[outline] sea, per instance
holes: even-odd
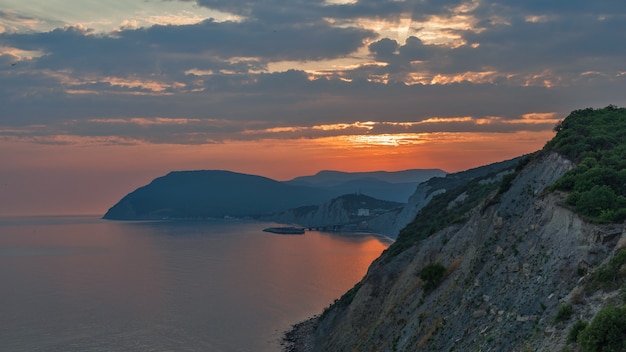
[[[387,238],[365,234],[308,231],[303,235],[280,235],[261,231],[279,224],[237,220],[195,221],[107,221],[95,216],[40,216],[36,217],[1,217],[0,222],[0,346],[1,351],[92,352],[137,351],[280,352],[283,333],[293,325],[321,312],[363,277],[369,265],[391,243]]]

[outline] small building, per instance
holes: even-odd
[[[363,208],[359,208],[357,212],[357,216],[370,216],[370,212],[369,209]]]

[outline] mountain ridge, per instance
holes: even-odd
[[[190,171],[173,171],[164,176],[158,178],[128,194],[106,212],[104,219],[125,220],[178,218],[203,218],[242,217],[269,213],[291,207],[320,203],[333,194],[302,186],[291,186],[265,177],[222,170],[192,170]]]
[[[490,191],[467,210],[463,208],[466,201],[472,201],[469,188],[477,186],[471,181],[452,192],[435,195],[397,239],[369,268],[364,278],[318,316],[295,326],[287,335],[286,350],[299,352],[342,351],[626,351],[626,322],[620,312],[626,311],[626,224],[622,218],[624,194],[620,177],[625,174],[623,157],[613,157],[612,150],[618,147],[618,156],[624,149],[624,139],[612,137],[626,132],[622,129],[609,128],[626,120],[626,110],[610,106],[604,109],[575,111],[556,128],[557,136],[540,151],[521,159],[514,172],[504,176],[496,189]],[[570,198],[573,192],[596,194],[598,188],[611,201],[587,216],[578,202],[592,198]],[[431,222],[428,208],[435,214],[452,215],[448,223]],[[610,177],[597,177],[593,167],[615,168]],[[561,151],[570,147],[579,157],[570,158]],[[571,141],[556,149],[564,136]],[[566,176],[570,181],[563,186],[557,182]],[[620,219],[617,224],[606,219]],[[609,124],[601,128],[595,124]]]
[[[374,197],[379,196],[384,200],[394,202],[401,198],[405,202],[418,183],[404,183],[392,184],[382,180],[365,180],[362,176],[369,173],[359,173],[353,176],[345,172],[337,172],[344,183],[330,187],[317,187],[313,184],[278,181],[266,177],[223,170],[185,170],[172,171],[129,193],[109,209],[104,215],[103,219],[120,220],[172,219],[239,217],[253,217],[266,216],[292,208],[321,204],[343,194],[360,193]],[[416,177],[411,175],[421,174],[420,180],[427,178],[434,172],[430,170],[425,171],[426,176],[414,168],[399,178]],[[386,177],[393,177],[397,172],[385,172]]]
[[[285,182],[289,184],[316,187],[332,191],[339,194],[362,193],[378,199],[389,201],[406,203],[411,195],[419,184],[434,177],[441,177],[447,174],[445,171],[438,169],[410,169],[398,171],[348,172],[329,170],[324,170],[320,171],[314,175],[305,176],[301,176]]]
[[[393,239],[397,238],[400,231],[411,222],[419,210],[423,208],[435,195],[443,193],[473,179],[480,180],[484,183],[492,183],[499,182],[504,175],[513,171],[520,158],[515,158],[455,173],[432,177],[417,185],[412,185],[413,193],[409,198],[407,203],[400,207],[389,209],[385,212],[364,218],[362,229],[375,233],[384,235]],[[298,224],[302,226],[313,227],[320,224],[345,224],[350,222],[343,209],[339,209],[331,202],[326,202],[320,205],[308,207],[304,209],[290,209],[266,218],[266,219],[279,222]],[[333,215],[334,212],[344,215]]]
[[[333,170],[319,170],[315,175],[299,176],[287,181],[289,183],[303,183],[316,184],[325,183],[329,186],[335,185],[332,183],[339,183],[356,179],[375,179],[390,183],[403,183],[422,182],[430,178],[447,174],[447,172],[440,169],[411,169],[395,171],[386,171],[382,170],[363,172],[348,172]]]

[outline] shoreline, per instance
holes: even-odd
[[[390,245],[397,240],[386,235],[375,232],[361,231],[327,231],[317,230],[317,232],[328,235],[334,235],[346,237],[354,237],[352,238],[361,237],[373,237],[389,245]]]
[[[283,352],[313,352],[312,336],[313,332],[317,326],[319,318],[319,314],[308,319],[293,325],[290,330],[286,331],[283,335],[281,343],[282,349]]]

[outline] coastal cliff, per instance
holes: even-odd
[[[120,220],[177,219],[216,218],[231,217],[247,217],[263,215],[309,204],[320,204],[335,195],[330,191],[282,183],[268,178],[220,170],[196,170],[192,171],[176,171],[155,179],[151,183],[128,194],[106,212],[103,219]]]
[[[539,152],[520,161],[515,171],[501,181],[499,188],[477,198],[470,196],[477,184],[469,184],[456,191],[461,196],[441,204],[441,197],[436,196],[419,212],[414,221],[401,231],[397,241],[373,263],[361,281],[318,316],[297,326],[287,334],[287,350],[300,351],[598,351],[601,344],[616,346],[611,351],[625,350],[626,344],[623,333],[612,340],[606,337],[611,327],[623,332],[626,327],[613,312],[626,302],[626,233],[623,216],[624,194],[612,194],[595,213],[581,214],[580,198],[589,194],[600,194],[598,189],[623,192],[624,182],[623,133],[599,150],[582,137],[572,138],[580,147],[567,149],[572,145],[560,143],[578,126],[572,122],[587,124],[581,131],[591,138],[597,120],[592,114],[607,114],[610,127],[626,118],[626,111],[608,107],[600,111],[574,112],[557,130],[559,139]],[[608,168],[614,168],[614,178],[598,177],[590,181],[593,170],[579,167],[584,160],[598,156],[596,167],[604,167],[601,161],[613,153],[614,148],[621,148]],[[450,220],[443,227],[424,213],[432,212]],[[600,187],[592,182],[612,182]],[[573,150],[581,155],[572,157]]]
[[[318,206],[313,205],[290,209],[270,216],[260,218],[263,220],[269,220],[282,223],[295,224],[306,227],[318,228],[322,230],[341,231],[355,231],[359,230],[368,231],[372,231],[370,224],[372,220],[384,214],[397,214],[404,205],[403,203],[380,200],[366,195],[358,194],[347,194],[333,199]]]
[[[483,185],[491,184],[493,189],[497,188],[503,177],[513,172],[520,158],[500,162],[460,172],[444,175],[440,174],[414,186],[414,192],[406,204],[382,200],[361,194],[349,194],[341,196],[320,205],[308,206],[290,209],[260,219],[308,227],[323,228],[329,225],[335,225],[340,229],[352,228],[383,235],[395,239],[401,230],[409,224],[420,210],[435,196],[463,185],[473,180]],[[367,216],[358,216],[358,209],[367,209]]]
[[[500,162],[460,172],[450,174],[440,177],[434,177],[418,185],[409,199],[407,204],[393,212],[388,212],[368,221],[369,228],[374,232],[385,235],[391,238],[395,239],[403,228],[410,224],[421,209],[429,203],[433,197],[454,189],[471,181],[476,180],[482,184],[499,184],[504,176],[513,172],[520,159],[519,157],[514,159]]]
[[[414,169],[394,172],[365,172],[351,173],[331,171],[324,171],[312,176],[299,177],[290,181],[276,181],[265,177],[220,170],[175,171],[158,178],[126,195],[106,212],[103,218],[115,220],[178,219],[201,219],[231,217],[248,217],[280,222],[318,225],[341,224],[352,221],[351,214],[354,208],[351,204],[333,200],[340,196],[367,195],[372,199],[363,200],[367,204],[362,208],[387,210],[391,208],[399,208],[411,194],[419,183],[432,177],[446,175],[442,170]],[[312,214],[311,209],[324,204]],[[345,203],[349,208],[342,207]]]

